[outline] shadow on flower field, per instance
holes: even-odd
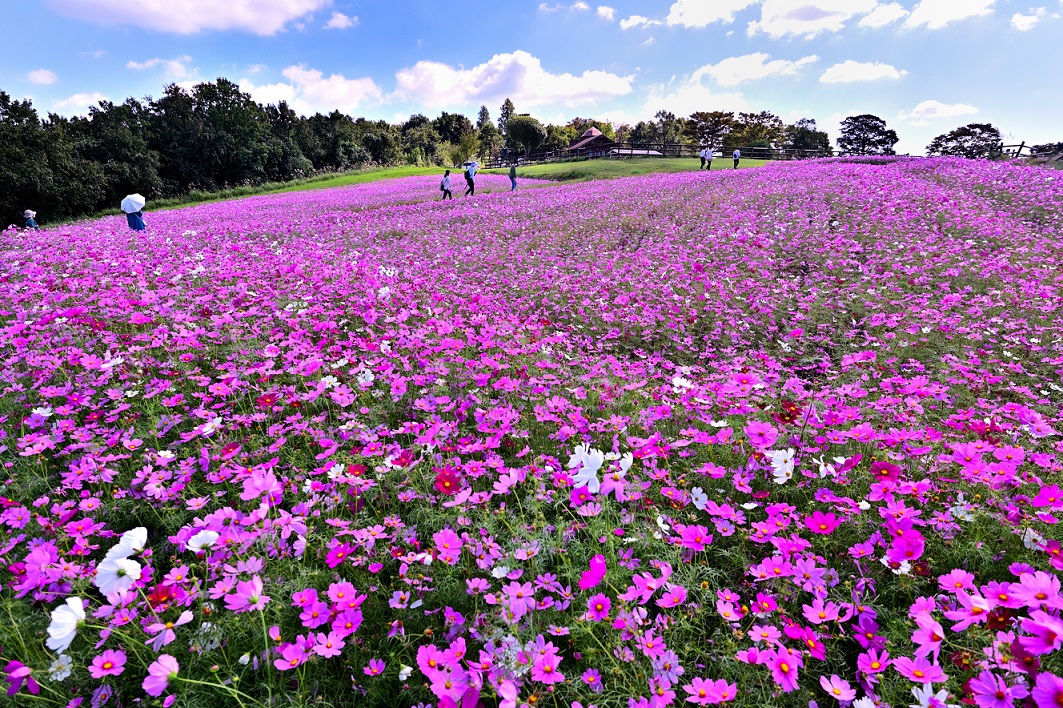
[[[1063,179],[1046,170],[955,159],[896,159],[883,164],[830,160],[706,174],[661,175],[505,192],[508,179],[482,174],[483,196],[439,204],[435,177],[257,197],[151,214],[144,234],[113,217],[52,230],[0,234],[0,457],[6,475],[0,514],[0,646],[10,705],[599,706],[733,705],[744,706],[1058,705],[1063,694],[1060,452]]]

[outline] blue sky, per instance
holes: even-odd
[[[545,2],[518,0],[441,2],[432,0],[4,0],[0,14],[7,31],[0,87],[16,98],[31,98],[42,113],[81,114],[97,101],[159,95],[167,82],[188,85],[225,75],[264,103],[286,100],[301,114],[338,109],[353,115],[399,121],[413,113],[463,112],[473,118],[483,103],[496,119],[501,101],[510,96],[518,110],[555,123],[582,115],[631,124],[663,108],[684,116],[696,110],[771,110],[787,121],[813,117],[836,139],[840,119],[863,112],[879,115],[900,134],[899,151],[921,154],[932,137],[969,122],[993,122],[1012,143],[1062,141],[1063,85],[1058,46],[1063,35],[1063,0],[624,0]]]

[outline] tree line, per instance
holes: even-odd
[[[578,117],[562,125],[544,125],[506,99],[495,122],[486,106],[481,107],[474,121],[459,113],[443,112],[433,119],[417,113],[401,124],[351,117],[339,111],[302,117],[284,102],[262,106],[236,84],[221,78],[186,89],[171,83],[158,98],[128,99],[123,103],[101,102],[82,117],[40,116],[29,100],[17,101],[0,90],[0,221],[11,224],[26,207],[39,211],[46,220],[68,219],[116,207],[123,196],[136,191],[151,199],[183,196],[193,192],[285,181],[361,167],[396,165],[459,165],[474,157],[512,157],[538,150],[564,150],[592,126],[617,142],[632,144],[687,143],[727,150],[735,146],[813,150],[823,155],[832,154],[831,140],[810,118],[788,125],[772,112],[699,111],[682,118],[662,109],[653,118],[630,125]],[[855,116],[844,122],[837,147],[844,153],[891,154],[898,137],[876,116]]]

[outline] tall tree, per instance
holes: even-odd
[[[630,141],[634,144],[646,144],[659,142],[658,135],[658,129],[656,124],[648,121],[639,121],[632,129],[630,135]]]
[[[461,114],[455,114],[443,112],[440,116],[432,121],[432,126],[442,140],[456,145],[466,133],[474,133],[474,127],[471,121],[465,116]]]
[[[498,122],[498,132],[504,136],[508,137],[507,127],[509,121],[515,114],[515,107],[512,101],[508,98],[506,98],[500,109],[500,116]]]
[[[546,127],[546,138],[543,147],[548,150],[564,150],[581,134],[574,128],[570,126],[560,126],[551,124]]]
[[[481,105],[477,116],[476,129],[478,133],[483,130],[484,126],[492,124],[491,123],[490,113],[486,105]]]
[[[735,121],[733,112],[717,111],[708,112],[700,111],[691,114],[685,122],[684,131],[691,140],[701,146],[720,147],[723,143],[725,138],[733,129]]]
[[[104,201],[115,206],[127,193],[138,192],[148,197],[161,196],[163,184],[158,172],[161,157],[148,146],[148,127],[151,117],[145,106],[133,99],[128,99],[123,105],[105,101],[91,108],[87,117],[71,118],[69,129],[74,140],[79,158],[99,163],[105,176]]]
[[[927,147],[927,155],[957,156],[974,159],[981,158],[988,158],[998,153],[1002,142],[1001,132],[991,124],[972,123],[935,137]]]
[[[769,111],[762,111],[757,113],[739,113],[732,130],[725,140],[726,146],[743,146],[768,148],[776,146],[782,140],[784,129],[784,125],[781,119]]]
[[[856,155],[895,155],[894,147],[899,140],[897,133],[893,130],[888,128],[885,121],[880,117],[869,114],[848,117],[841,123],[841,134],[837,141],[839,149],[844,153]]]
[[[527,154],[544,143],[547,137],[546,130],[539,121],[528,115],[516,115],[509,119],[507,126],[509,136],[513,143]]]
[[[656,138],[658,142],[667,143],[677,143],[681,141],[683,134],[684,123],[682,119],[677,118],[673,113],[665,110],[660,110],[655,115],[655,122],[657,130],[657,134]]]
[[[828,134],[824,131],[819,131],[815,120],[802,118],[785,128],[782,146],[790,150],[814,150],[823,155],[833,154]]]

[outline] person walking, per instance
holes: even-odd
[[[738,168],[741,155],[740,149],[736,148],[733,153],[734,169]]]
[[[516,173],[517,162],[512,162],[509,171],[509,177],[511,181],[511,192],[516,190],[517,186],[517,171]]]
[[[143,217],[142,211],[136,211],[127,213],[127,223],[130,228],[135,231],[146,231],[146,226]]]
[[[714,159],[714,152],[711,146],[707,146],[704,151],[705,155],[705,167],[706,171],[710,171],[711,169],[712,160]]]
[[[450,169],[446,170],[440,185],[440,189],[442,190],[443,194],[441,201],[449,199],[453,200],[453,197],[451,189]]]
[[[24,224],[24,230],[39,230],[39,226],[35,220],[36,212],[28,209],[23,212]]]
[[[699,171],[704,170],[706,163],[706,150],[707,149],[703,148],[699,153],[700,162]]]
[[[475,196],[475,173],[479,166],[478,162],[474,161],[465,163],[466,169],[464,177],[468,186],[463,196]]]

